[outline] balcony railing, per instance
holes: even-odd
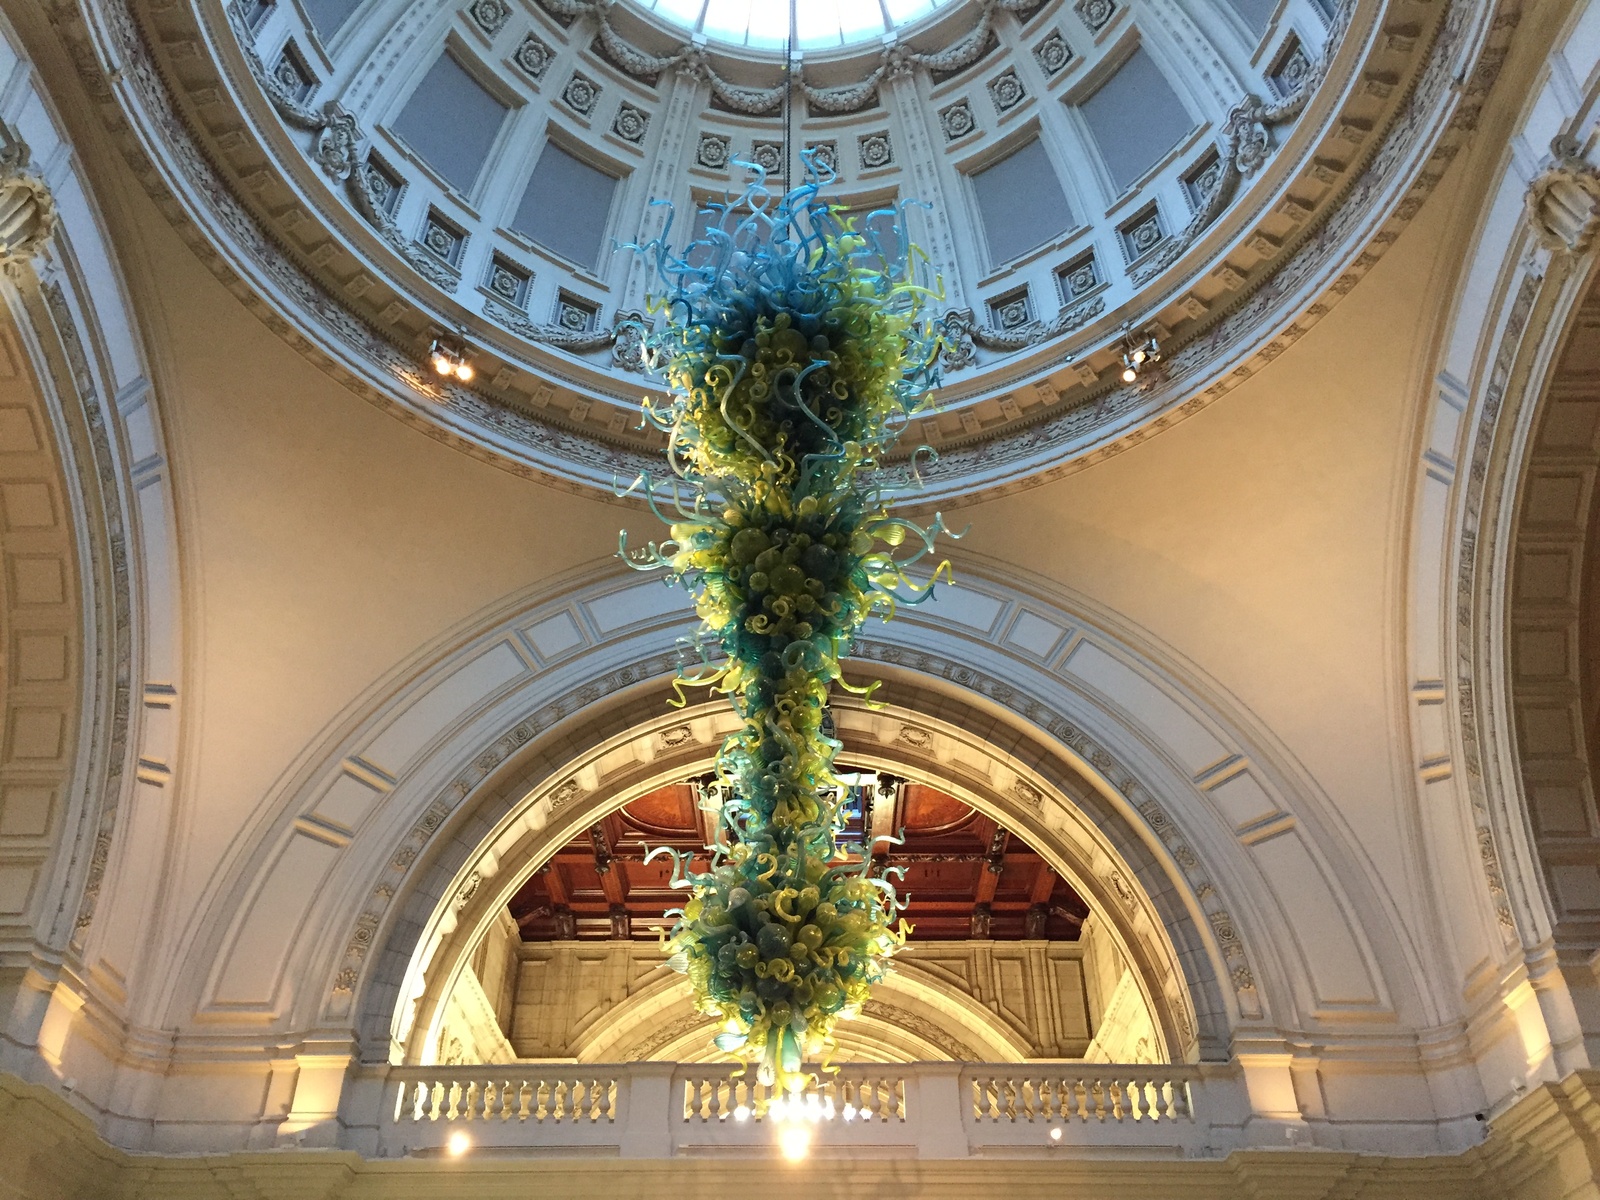
[[[813,1148],[924,1157],[1033,1156],[1077,1148],[1151,1156],[1185,1156],[1227,1148],[1244,1112],[1241,1082],[1228,1066],[1127,1066],[1072,1063],[1053,1064],[842,1064],[799,1097],[780,1097],[735,1067],[653,1063],[608,1065],[534,1064],[374,1068],[353,1091],[343,1119],[369,1152],[386,1157],[443,1154],[453,1135],[464,1133],[470,1145],[500,1154],[647,1157],[757,1152],[775,1146],[777,1130],[786,1123],[807,1122]]]

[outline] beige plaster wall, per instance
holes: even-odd
[[[1122,454],[1061,481],[959,512],[973,527],[963,547],[1037,572],[1141,627],[1225,687],[1307,769],[1391,888],[1411,878],[1414,844],[1404,817],[1412,792],[1397,657],[1404,635],[1401,583],[1417,393],[1426,390],[1425,372],[1442,287],[1454,265],[1444,243],[1452,219],[1450,179],[1353,293],[1262,371],[1190,418]]]
[[[469,457],[407,426],[341,386],[277,337],[213,278],[142,195],[131,197],[147,275],[134,279],[165,363],[160,392],[175,446],[174,477],[182,499],[180,527],[193,634],[189,651],[193,701],[180,780],[189,815],[162,924],[172,930],[188,920],[216,869],[261,811],[275,784],[339,714],[397,663],[486,605],[611,551],[623,509],[533,483]]]

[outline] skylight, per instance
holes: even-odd
[[[794,5],[795,39],[798,49],[835,47],[873,39],[921,17],[952,0],[638,0],[644,7],[692,32],[702,33],[710,40],[753,47],[781,49],[790,36],[791,1]]]

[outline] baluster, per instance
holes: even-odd
[[[431,1086],[429,1097],[430,1102],[428,1110],[429,1120],[439,1120],[448,1098],[448,1091],[446,1083],[441,1080],[436,1080]]]
[[[1185,1118],[1193,1120],[1194,1115],[1191,1092],[1187,1081],[1178,1080],[1172,1083],[1172,1110],[1174,1119]]]
[[[892,1082],[893,1096],[894,1116],[903,1123],[906,1119],[906,1081],[904,1076],[900,1076]]]
[[[547,1079],[541,1078],[535,1083],[535,1120],[542,1123],[549,1118],[552,1098],[552,1086]]]

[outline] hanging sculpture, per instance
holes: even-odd
[[[943,519],[925,529],[890,514],[881,460],[914,413],[930,405],[940,341],[922,302],[942,297],[915,279],[921,256],[906,239],[902,209],[874,213],[862,228],[819,197],[832,175],[808,159],[809,182],[779,197],[769,192],[761,169],[737,201],[708,204],[706,232],[678,253],[670,248],[671,215],[661,238],[632,248],[648,256],[666,293],[653,301],[665,322],[646,337],[647,354],[670,388],[670,403],[644,406],[645,418],[667,433],[671,483],[636,480],[659,517],[666,495],[674,509],[669,540],[622,556],[639,570],[662,570],[692,592],[701,621],[679,686],[710,685],[729,696],[743,726],[724,742],[717,761],[725,842],[710,847],[710,869],[692,871],[690,856],[661,848],[674,858],[674,884],[691,892],[667,939],[672,965],[687,974],[701,1008],[725,1020],[717,1048],[757,1066],[760,1081],[786,1092],[804,1087],[807,1056],[828,1053],[838,1019],[856,1014],[908,931],[891,879],[871,873],[871,846],[843,843],[845,790],[833,769],[839,748],[827,716],[831,686],[872,697],[841,678],[840,661],[868,616],[928,598],[945,562],[920,584],[905,571],[932,550]]]

